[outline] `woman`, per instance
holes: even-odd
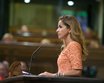
[[[0,80],[2,80],[8,77],[8,70],[4,64],[0,62]]]
[[[19,75],[23,75],[25,71],[26,74],[28,70],[27,64],[25,62],[21,61],[14,61],[11,65],[9,69],[10,73],[9,71],[9,77],[18,76]]]
[[[17,41],[13,38],[15,37],[10,33],[6,33],[3,35],[2,42],[9,44],[7,43],[15,43]]]
[[[83,68],[82,63],[82,59],[86,59],[85,58],[87,54],[87,51],[85,47],[84,40],[84,39],[81,28],[79,23],[74,16],[62,16],[59,18],[58,27],[56,31],[58,35],[58,38],[62,40],[63,41],[63,45],[64,47],[58,58],[57,62],[58,66],[58,72],[54,74],[53,73],[45,72],[38,75],[42,76],[58,76],[56,75],[61,76],[81,76],[82,68]]]

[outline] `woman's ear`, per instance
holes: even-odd
[[[71,33],[71,28],[68,28],[69,33]]]

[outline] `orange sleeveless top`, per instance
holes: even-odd
[[[82,50],[81,46],[78,42],[72,41],[74,42],[70,42],[67,47],[64,48],[60,54],[57,61],[58,67],[58,73],[64,73],[69,71],[73,69],[82,69]]]

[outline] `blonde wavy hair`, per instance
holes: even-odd
[[[76,41],[77,42],[81,45],[82,49],[82,53],[83,55],[82,56],[83,60],[86,60],[87,54],[88,56],[88,51],[85,44],[85,40],[83,34],[80,24],[74,16],[68,16],[67,15],[59,17],[59,21],[60,19],[67,28],[71,28],[71,32],[69,33],[72,40]]]

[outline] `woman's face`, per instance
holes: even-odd
[[[64,39],[68,36],[69,32],[70,29],[69,29],[65,26],[61,20],[58,22],[58,27],[56,31],[58,35],[59,40],[60,39]]]
[[[21,70],[23,71],[27,71],[27,67],[26,63],[22,62],[21,63]]]

